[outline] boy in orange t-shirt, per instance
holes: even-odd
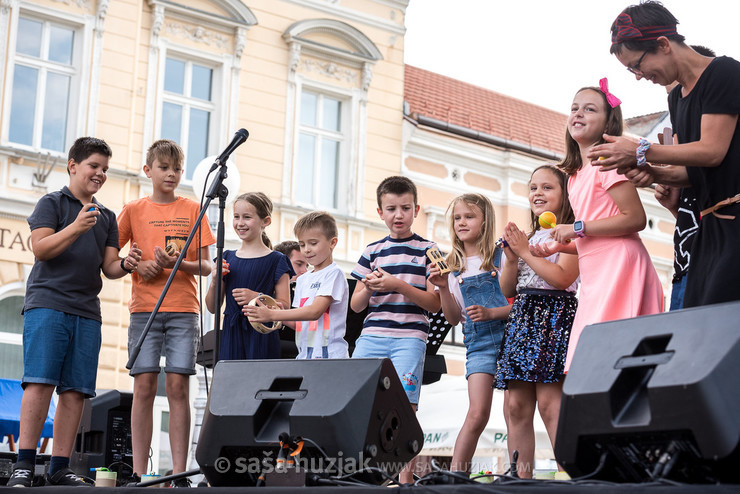
[[[209,274],[211,270],[208,247],[216,242],[205,215],[201,222],[200,233],[196,235],[171,285],[147,335],[130,373],[134,378],[134,390],[131,416],[134,480],[139,481],[141,475],[146,474],[153,427],[153,405],[156,394],[162,346],[165,352],[166,394],[170,408],[169,429],[173,475],[186,470],[190,425],[189,376],[195,373],[199,311],[196,276]],[[158,140],[149,147],[143,169],[152,182],[152,195],[127,203],[118,218],[119,243],[136,242],[142,251],[141,261],[132,277],[132,295],[129,303],[130,321],[128,336],[129,355],[142,333],[175,263],[200,212],[198,203],[176,195],[175,191],[182,176],[183,151],[177,143],[169,140]],[[176,481],[181,487],[190,486],[187,478]]]

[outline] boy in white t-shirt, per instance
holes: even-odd
[[[289,321],[296,321],[296,342],[299,352],[297,359],[348,358],[348,343],[344,340],[349,294],[348,283],[342,270],[334,263],[332,253],[338,241],[336,221],[328,212],[316,211],[305,215],[298,220],[294,228],[302,252],[313,269],[297,278],[292,310],[273,310],[260,303],[258,306],[244,306],[244,313],[252,322]]]

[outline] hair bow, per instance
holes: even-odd
[[[609,92],[608,87],[608,82],[607,78],[602,78],[599,82],[599,88],[604,94],[606,98],[607,102],[611,108],[615,108],[621,104],[621,100],[614,95]]]
[[[638,39],[642,37],[642,32],[634,26],[630,15],[623,12],[617,18],[615,22],[616,30],[612,38],[612,43],[620,43],[630,39],[638,38]]]
[[[671,36],[677,34],[677,30],[675,25],[652,26],[642,26],[638,29],[633,23],[631,16],[623,11],[615,20],[614,27],[617,28],[612,30],[612,44],[616,44],[631,41],[648,41],[655,40],[662,36]]]

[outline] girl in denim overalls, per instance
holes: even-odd
[[[535,443],[533,421],[534,414],[537,407],[554,447],[559,412],[562,382],[570,332],[577,305],[575,294],[578,286],[578,257],[572,254],[556,253],[546,258],[536,257],[530,252],[530,246],[547,245],[551,240],[549,231],[541,228],[537,217],[547,211],[556,213],[558,223],[573,223],[573,214],[567,198],[566,177],[562,171],[550,165],[544,165],[534,170],[529,183],[532,227],[529,238],[513,223],[506,224],[503,237],[506,242],[504,263],[501,274],[501,287],[507,296],[516,296],[507,325],[496,374],[496,387],[508,390],[506,409],[508,435],[507,442],[510,454],[516,449],[519,454],[517,465],[520,478],[531,478]]]
[[[453,243],[453,250],[446,258],[452,273],[442,276],[438,267],[433,267],[429,280],[439,288],[443,312],[451,326],[463,322],[464,343],[466,347],[466,377],[468,381],[469,410],[455,444],[450,470],[467,472],[479,438],[488,421],[492,404],[494,380],[498,355],[510,307],[501,290],[498,277],[502,250],[495,245],[495,223],[493,206],[485,196],[478,194],[464,194],[453,200],[448,209],[450,217],[450,232]]]

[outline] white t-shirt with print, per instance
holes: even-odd
[[[328,296],[332,298],[332,302],[326,312],[314,321],[296,321],[296,342],[299,352],[297,359],[348,358],[348,344],[344,339],[349,298],[349,288],[345,275],[336,263],[332,264],[317,272],[309,272],[297,277],[293,303],[293,307],[301,307],[311,305],[317,296]]]

